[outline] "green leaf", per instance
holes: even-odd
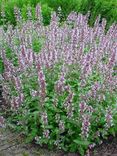
[[[77,139],[72,141],[79,145],[82,145],[87,146],[91,143],[90,142],[85,140],[83,141]]]

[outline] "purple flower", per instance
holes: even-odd
[[[82,125],[81,130],[81,134],[83,138],[88,138],[89,134],[90,124],[90,116],[86,114],[84,115],[83,116]]]
[[[43,125],[48,125],[48,120],[47,113],[45,112],[43,112],[41,116],[42,121]]]
[[[30,93],[32,97],[34,97],[38,96],[38,91],[34,90],[31,90]]]
[[[49,139],[49,134],[50,134],[49,130],[44,130],[43,134],[43,138],[44,137]]]
[[[5,120],[3,116],[0,116],[0,127],[5,127]]]
[[[22,84],[20,78],[18,77],[13,76],[13,80],[17,90],[20,92],[22,88]]]
[[[41,6],[38,4],[37,3],[36,10],[36,17],[38,20],[39,24],[42,24],[42,19]]]
[[[106,126],[107,130],[109,128],[113,125],[113,120],[112,111],[110,107],[109,106],[106,110],[105,121],[106,119]]]
[[[59,129],[61,133],[64,132],[65,129],[65,125],[63,121],[61,119],[59,122]]]

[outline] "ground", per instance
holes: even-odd
[[[55,156],[57,155],[52,152],[50,152],[45,149],[41,149],[41,148],[34,147],[34,145],[28,144],[24,144],[22,141],[22,140],[21,136],[15,133],[12,133],[8,130],[1,128],[0,131],[0,156]]]
[[[10,132],[10,131],[3,128],[0,128],[0,156],[79,156],[79,154],[72,154],[74,153],[65,154],[62,152],[49,151],[45,149],[41,149],[40,147],[30,144],[24,144],[22,141],[22,137],[19,135],[15,133]],[[104,143],[98,147],[97,147],[91,151],[89,156],[117,156],[117,138],[109,137],[108,141],[104,141]]]

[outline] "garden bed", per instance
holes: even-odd
[[[30,10],[28,13],[28,20],[24,21],[21,16],[20,11],[17,7],[15,10],[15,14],[17,21],[17,25],[14,29],[10,24],[7,29],[1,29],[0,48],[0,58],[2,77],[2,95],[5,101],[2,103],[4,111],[0,112],[0,125],[4,127],[5,125],[17,134],[21,134],[19,138],[23,135],[26,138],[24,142],[30,143],[34,142],[39,147],[44,147],[52,151],[65,151],[61,154],[68,153],[72,155],[79,155],[74,153],[79,153],[83,156],[91,150],[98,145],[105,139],[112,135],[116,137],[117,131],[117,92],[116,88],[117,84],[116,65],[116,56],[117,44],[116,40],[117,36],[117,25],[113,24],[107,32],[105,32],[106,22],[104,18],[100,24],[100,17],[97,18],[93,28],[88,25],[88,20],[89,14],[84,15],[73,12],[68,16],[67,20],[61,23],[60,19],[55,12],[52,13],[50,25],[44,27],[41,11],[41,7],[37,5],[35,14],[36,16],[36,20],[32,21],[32,16]],[[100,151],[100,147],[102,147],[102,154],[104,151],[105,143],[96,149]]]

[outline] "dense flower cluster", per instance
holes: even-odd
[[[14,111],[19,109],[21,117],[16,120],[27,120],[28,125],[22,125],[29,127],[29,133],[34,132],[33,138],[39,138],[39,143],[41,144],[45,143],[51,146],[57,144],[57,147],[72,151],[80,150],[79,146],[79,142],[73,140],[89,141],[93,142],[95,138],[97,132],[102,133],[101,129],[107,127],[107,131],[114,127],[114,120],[116,120],[116,93],[117,79],[116,74],[117,52],[117,25],[113,24],[106,34],[105,31],[106,22],[103,18],[101,25],[99,17],[97,19],[93,28],[88,26],[88,15],[77,14],[73,11],[64,23],[60,23],[56,13],[52,14],[50,26],[43,26],[40,6],[36,6],[36,15],[37,19],[35,22],[31,20],[31,14],[28,10],[28,21],[24,22],[22,18],[21,19],[19,10],[15,7],[15,14],[19,22],[14,30],[10,25],[6,31],[2,31],[2,36],[3,36],[1,44],[0,55],[4,64],[3,83],[3,95],[6,101]],[[28,110],[27,114],[23,113],[24,109]],[[31,127],[31,123],[33,128],[35,127],[35,132]],[[84,145],[82,149],[86,149]]]

